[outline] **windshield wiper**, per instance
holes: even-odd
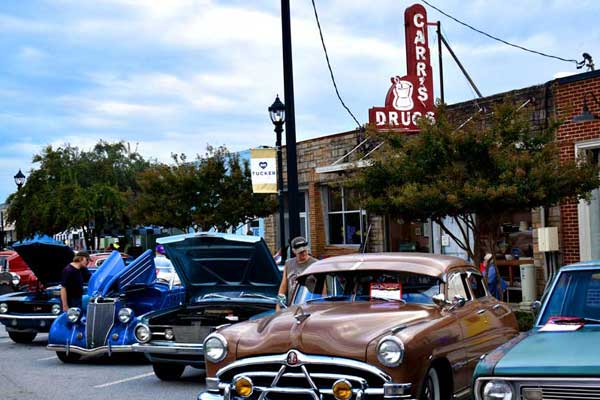
[[[596,319],[584,317],[557,317],[553,319],[550,321],[557,324],[581,323],[586,324],[600,324],[600,319]]]
[[[403,299],[395,299],[382,297],[372,296],[371,295],[370,300],[377,300],[389,302],[400,302],[404,304],[406,304],[406,301]]]
[[[270,300],[277,300],[276,298],[267,296],[262,294],[254,293],[241,293],[239,297],[248,297],[265,299]]]
[[[316,301],[324,301],[329,300],[333,301],[340,300],[349,300],[351,296],[345,295],[330,295],[332,296],[321,297],[309,299],[310,300],[305,301],[305,303],[308,303]]]

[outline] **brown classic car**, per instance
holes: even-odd
[[[517,335],[517,322],[509,307],[489,295],[479,271],[460,258],[413,253],[387,253],[333,257],[315,263],[299,276],[299,284],[292,306],[271,316],[220,328],[207,337],[204,343],[207,376],[205,392],[199,395],[200,400],[227,399],[339,399],[445,399],[467,396],[474,367],[482,355]]]

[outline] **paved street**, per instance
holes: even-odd
[[[11,341],[2,325],[0,331],[0,398],[4,400],[41,400],[80,399],[92,400],[97,399],[125,399],[129,400],[168,399],[194,399],[205,383],[203,371],[187,367],[181,382],[162,382],[155,377],[149,364],[143,359],[122,355],[116,360],[102,358],[98,359],[85,359],[75,364],[64,364],[51,352],[46,350],[47,334],[39,334],[32,345],[19,345]]]

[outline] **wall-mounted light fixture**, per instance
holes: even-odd
[[[596,97],[593,92],[586,92],[584,95],[583,105],[583,109],[581,114],[573,117],[572,121],[575,123],[593,121],[599,119],[598,116],[590,112],[587,101],[588,93],[594,101],[598,107],[600,107],[600,103]]]

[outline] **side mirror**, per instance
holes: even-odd
[[[444,293],[439,293],[431,297],[433,301],[433,302],[440,307],[442,307],[450,303],[446,300]]]
[[[458,307],[462,307],[465,305],[466,301],[466,300],[464,297],[457,295],[455,296],[454,296],[450,310],[452,310]]]
[[[531,311],[535,314],[533,315],[537,315],[541,308],[541,301],[537,300],[531,304]]]

